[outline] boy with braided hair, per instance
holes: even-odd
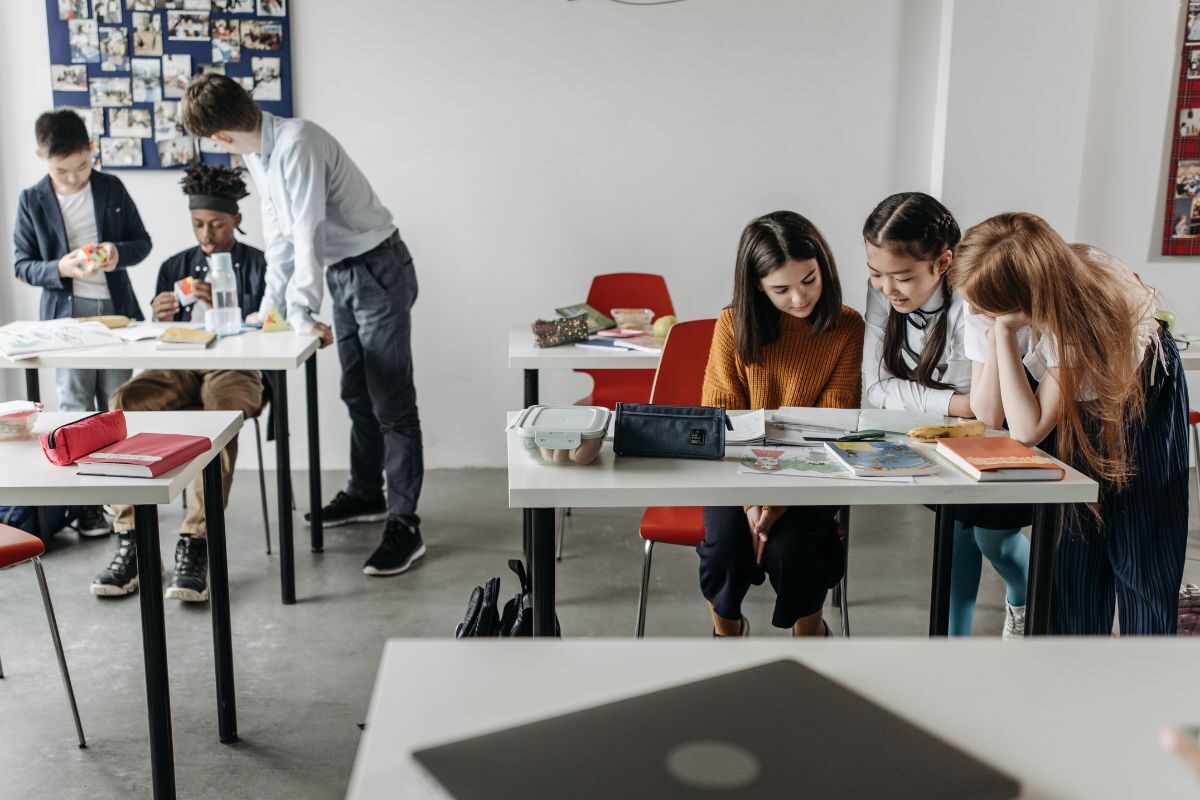
[[[195,163],[187,169],[181,183],[190,203],[192,229],[198,244],[173,256],[163,263],[158,273],[156,294],[150,306],[157,321],[191,321],[194,305],[182,308],[172,288],[177,281],[190,277],[195,279],[194,292],[198,300],[212,306],[211,286],[207,279],[208,258],[215,253],[230,253],[237,286],[238,303],[242,309],[258,309],[265,286],[266,259],[262,251],[237,241],[233,235],[242,221],[237,202],[249,194],[239,173],[227,168]],[[119,387],[111,397],[109,407],[130,410],[175,410],[197,406],[210,410],[239,410],[248,417],[260,411],[263,394],[262,379],[258,371],[226,370],[147,370]],[[202,477],[197,477],[176,549],[175,570],[165,597],[191,602],[208,600],[206,528]],[[138,581],[135,546],[132,534],[134,515],[132,506],[117,506],[114,527],[118,534],[118,547],[110,565],[98,574],[91,584],[92,593],[99,596],[125,596],[137,590]],[[227,504],[237,452],[236,437],[221,453],[222,494]]]

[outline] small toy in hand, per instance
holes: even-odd
[[[89,271],[95,271],[100,268],[100,265],[106,262],[110,256],[109,248],[105,244],[91,243],[81,248],[84,255],[84,262],[85,268]]]
[[[192,305],[198,299],[195,293],[195,288],[196,282],[195,278],[189,276],[175,282],[174,287],[174,292],[182,308]]]

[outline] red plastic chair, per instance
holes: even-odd
[[[1198,435],[1198,429],[1200,429],[1200,412],[1193,410],[1189,410],[1189,425],[1191,441],[1192,446],[1196,454],[1197,464],[1195,470],[1198,495],[1200,497],[1200,435]]]
[[[663,353],[652,387],[650,402],[669,405],[699,405],[702,401],[703,381],[716,320],[707,319],[679,323],[672,328],[665,344]],[[643,568],[636,629],[636,637],[643,638],[653,549],[657,542],[696,548],[705,536],[702,507],[650,507],[644,512],[638,533],[645,542]],[[835,593],[834,603],[840,605],[843,636],[848,634],[846,587],[844,576]],[[838,522],[838,533],[844,547],[848,539],[844,522],[846,509],[842,509],[843,521]]]
[[[630,307],[651,309],[656,317],[675,314],[665,279],[659,275],[640,273],[614,273],[594,276],[586,302],[607,316],[612,308]],[[643,403],[649,402],[655,370],[636,370],[575,370],[590,376],[593,381],[593,391],[587,396],[576,404],[600,406],[613,410],[617,401]]]
[[[70,705],[77,733],[79,748],[87,748],[69,673],[40,556],[45,552],[44,544],[40,538],[10,526],[0,524],[0,569],[14,566],[27,561],[33,562],[39,584],[46,615],[56,652],[61,675]],[[0,664],[0,678],[4,678],[2,666]]]

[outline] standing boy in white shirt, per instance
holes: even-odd
[[[329,286],[342,371],[341,394],[351,417],[351,475],[349,485],[321,510],[325,526],[386,519],[383,541],[363,567],[366,575],[394,575],[406,571],[425,551],[416,510],[423,478],[423,453],[411,354],[411,308],[418,294],[412,259],[392,219],[364,176],[333,136],[307,120],[280,118],[260,110],[242,86],[227,76],[211,74],[195,78],[184,95],[182,114],[184,125],[194,136],[207,136],[228,152],[242,155],[261,195],[268,270],[262,312],[272,305],[285,306],[287,319],[298,330],[320,336],[323,348],[335,342],[331,326],[314,319],[323,299],[322,277]],[[387,476],[387,498],[383,494],[383,473]]]

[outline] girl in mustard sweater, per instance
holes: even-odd
[[[731,409],[775,409],[781,406],[859,408],[861,391],[860,372],[864,327],[860,314],[841,303],[841,289],[834,258],[823,236],[809,220],[793,212],[778,211],[753,220],[743,231],[737,256],[733,302],[718,318],[704,380],[703,404]],[[846,565],[836,531],[835,506],[747,507],[705,507],[706,538],[699,546],[701,591],[710,604],[715,636],[748,636],[750,623],[742,616],[741,604],[751,585],[761,585],[768,576],[777,595],[772,624],[804,637],[828,634],[821,612],[828,589],[839,581]]]

